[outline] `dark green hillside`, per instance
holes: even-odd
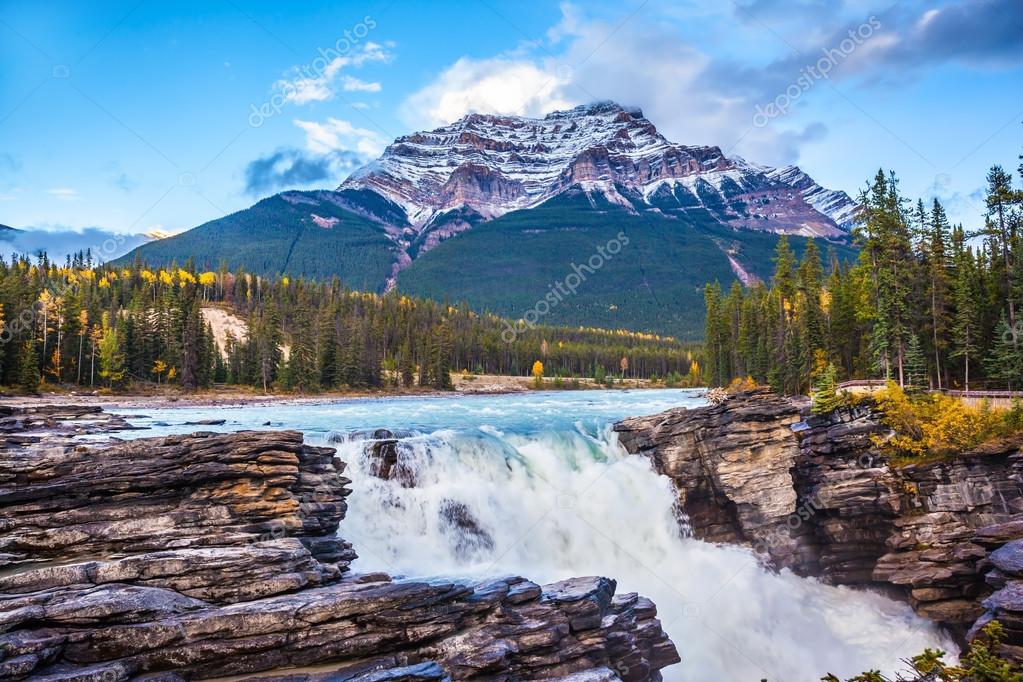
[[[578,286],[575,295],[564,297],[543,320],[547,323],[650,331],[689,340],[703,337],[703,285],[717,279],[727,288],[735,278],[725,252],[731,253],[744,268],[765,280],[770,277],[777,235],[730,229],[707,208],[690,206],[693,197],[680,188],[657,197],[654,210],[634,202],[638,212],[610,202],[601,194],[570,190],[536,208],[515,212],[486,223],[473,211],[457,210],[444,214],[407,248],[414,262],[397,277],[400,290],[419,296],[462,303],[517,319],[523,316],[578,264],[583,264],[622,230],[630,243]],[[199,270],[216,270],[222,265],[269,277],[284,274],[323,281],[337,276],[342,284],[357,290],[382,292],[397,256],[384,230],[396,232],[406,225],[400,208],[371,191],[321,192],[288,192],[265,199],[256,205],[171,238],[145,244],[119,260],[123,265],[138,257],[153,267],[193,260]],[[455,222],[475,225],[422,253],[421,248],[432,232],[448,230]],[[792,248],[801,253],[805,240],[795,237]],[[836,247],[844,258],[852,252],[846,247]]]
[[[619,328],[672,334],[681,339],[701,338],[704,314],[703,289],[705,282],[719,280],[727,287],[735,278],[723,249],[730,249],[745,267],[764,279],[770,276],[776,235],[723,228],[702,209],[673,219],[654,212],[632,214],[601,199],[597,203],[582,193],[566,193],[539,207],[512,213],[479,226],[424,253],[399,276],[399,289],[418,296],[459,301],[509,317],[520,318],[572,271],[572,264],[582,264],[622,231],[630,242],[578,287],[577,291],[552,308],[544,323]],[[791,239],[794,248],[801,253],[806,239]],[[841,256],[849,257],[849,248],[838,247]]]
[[[334,193],[308,192],[288,192],[289,201],[279,194],[263,200],[250,208],[204,224],[190,231],[165,239],[145,244],[122,258],[120,262],[132,262],[136,256],[154,266],[163,266],[175,261],[182,263],[192,258],[199,269],[215,269],[224,261],[230,269],[242,268],[251,273],[267,276],[283,274],[326,280],[336,275],[347,285],[360,290],[381,291],[389,273],[393,255],[381,225],[327,200]],[[338,219],[331,228],[316,225],[313,214],[325,220]]]

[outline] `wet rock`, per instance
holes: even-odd
[[[317,561],[298,538],[282,538],[243,546],[172,550],[129,556],[122,559],[43,567],[0,576],[0,592],[10,595],[43,589],[51,590],[78,586],[114,583],[168,588],[187,596],[214,602],[228,603],[253,599],[328,582],[338,577],[338,571]]]
[[[348,569],[355,551],[336,534],[346,511],[349,481],[332,449],[307,446],[298,432],[201,433],[91,446],[45,439],[0,449],[0,564],[8,569],[0,575],[0,679],[180,682],[185,680],[264,673],[262,680],[426,681],[460,679],[660,680],[659,669],[679,661],[677,651],[660,626],[653,603],[634,594],[615,595],[615,581],[598,577],[575,579],[544,587],[518,577],[462,582],[393,580],[384,574],[352,575]],[[470,550],[494,542],[464,506],[452,501],[442,513]]]
[[[991,562],[1003,573],[1015,576],[1020,575],[1023,571],[1023,540],[1016,539],[1009,542],[992,552],[989,557]]]
[[[440,504],[439,513],[451,538],[455,555],[462,560],[472,560],[493,551],[495,545],[492,535],[482,527],[465,504],[445,498]]]
[[[842,584],[896,586],[919,613],[964,635],[979,618],[997,612],[1007,619],[1007,604],[1016,596],[1013,578],[1023,572],[1023,439],[1011,437],[944,460],[897,468],[891,467],[874,442],[890,433],[869,405],[825,415],[807,415],[807,401],[752,392],[729,397],[722,403],[692,410],[676,409],[652,416],[626,420],[615,426],[623,445],[631,452],[648,456],[656,470],[671,477],[679,492],[679,503],[695,536],[711,540],[747,544],[768,557],[774,565]],[[1023,646],[1023,620],[1018,628],[1007,624],[1009,647]],[[990,603],[985,601],[995,588],[1002,596]]]
[[[128,441],[101,450],[77,444],[0,452],[0,505],[4,510],[0,540],[0,566],[40,562],[45,560],[105,557],[114,554],[140,554],[172,549],[248,544],[290,536],[309,541],[334,534],[345,513],[349,480],[341,475],[345,464],[334,460],[332,449],[307,446],[297,431],[222,434],[205,433]]]
[[[974,535],[974,541],[981,545],[988,546],[999,546],[1012,540],[1023,538],[1023,518],[994,524],[978,529]]]
[[[418,485],[418,474],[417,467],[411,452],[407,451],[408,444],[402,442],[402,438],[407,438],[410,434],[396,433],[383,429],[372,432],[372,438],[366,440],[363,452],[368,473],[377,478],[394,481],[405,488],[412,488]]]

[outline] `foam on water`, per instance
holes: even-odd
[[[225,430],[259,427],[264,421],[305,431],[311,440],[326,440],[328,433],[385,427],[413,429],[414,435],[399,442],[399,461],[417,479],[412,489],[368,475],[363,440],[348,438],[335,445],[349,465],[354,491],[341,533],[361,555],[354,569],[415,576],[486,576],[515,573],[542,583],[585,574],[617,578],[620,591],[637,591],[655,600],[663,624],[680,650],[684,663],[665,671],[666,679],[701,681],[710,679],[792,681],[817,680],[827,671],[846,677],[873,667],[893,673],[901,660],[929,646],[955,650],[951,641],[907,606],[876,595],[764,570],[749,551],[687,539],[679,528],[670,481],[654,473],[646,459],[625,454],[609,426],[625,415],[650,414],[677,404],[700,404],[700,394],[678,391],[552,393],[484,397],[395,399],[316,405],[285,405],[224,410]],[[183,422],[199,417],[187,410],[158,410],[137,424],[164,422],[156,431],[184,431]]]

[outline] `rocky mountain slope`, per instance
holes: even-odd
[[[884,437],[889,431],[869,407],[809,417],[807,400],[756,393],[739,395],[717,405],[626,420],[614,427],[628,451],[648,456],[656,470],[672,478],[679,492],[679,501],[694,535],[711,541],[749,545],[775,565],[840,584],[890,588],[901,594],[920,614],[967,638],[992,618],[998,618],[1008,633],[1005,653],[1020,661],[1023,655],[1023,438],[998,442],[949,459],[903,467],[892,467],[870,437]]]
[[[707,208],[725,222],[739,227],[830,238],[845,237],[857,206],[846,194],[823,189],[796,167],[775,169],[725,157],[718,146],[684,146],[668,141],[638,109],[626,108],[610,101],[547,114],[543,119],[471,114],[446,127],[400,137],[375,161],[352,174],[339,189],[368,189],[402,207],[412,227],[425,227],[447,211],[467,209],[487,220],[515,210],[532,208],[571,188],[599,196],[630,211]]]
[[[0,679],[91,680],[111,682],[133,679],[179,681],[261,673],[259,680],[393,682],[463,679],[659,680],[659,670],[680,660],[650,601],[635,594],[616,594],[616,581],[601,577],[578,578],[542,586],[516,576],[479,581],[393,579],[383,574],[355,574],[349,564],[356,558],[352,546],[337,536],[351,489],[333,449],[307,446],[298,432],[201,433],[86,446],[69,438],[74,435],[129,427],[94,408],[52,407],[40,410],[7,407],[0,425],[5,433],[0,462]]]
[[[844,192],[824,189],[797,167],[772,168],[725,156],[717,146],[685,146],[668,141],[640,111],[605,102],[552,113],[542,119],[472,114],[441,128],[400,137],[376,160],[353,173],[336,191],[283,192],[246,209],[176,236],[144,245],[122,260],[138,257],[156,266],[193,259],[200,267],[216,268],[222,264],[264,275],[286,274],[325,278],[336,275],[352,287],[380,291],[396,288],[408,293],[458,301],[518,319],[575,265],[588,259],[606,239],[624,229],[635,247],[624,251],[616,264],[637,275],[624,281],[602,274],[600,291],[589,290],[592,300],[555,308],[546,316],[547,323],[611,326],[687,336],[699,333],[703,283],[717,279],[726,286],[735,277],[746,283],[770,276],[772,250],[779,234],[795,235],[798,250],[807,237],[829,240],[844,258],[858,207]],[[684,284],[660,277],[660,272],[682,272]],[[680,319],[664,315],[664,302],[673,310],[686,310]],[[543,253],[543,267],[534,265],[538,253]]]

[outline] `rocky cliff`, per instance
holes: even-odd
[[[680,505],[695,536],[712,541],[750,545],[774,565],[842,584],[889,588],[902,595],[921,614],[965,636],[994,616],[1004,624],[1010,635],[1007,652],[1023,658],[1023,584],[1023,437],[1004,441],[939,461],[895,468],[877,448],[871,436],[886,437],[888,430],[870,406],[810,417],[808,401],[753,392],[732,397],[721,404],[689,410],[680,408],[649,417],[629,419],[615,425],[622,443],[630,452],[649,456],[656,470],[672,478],[678,490]]]
[[[10,431],[18,418],[37,431],[6,442],[0,457],[0,679],[81,680],[182,680],[263,673],[262,679],[313,680],[583,679],[590,680],[657,680],[660,669],[680,660],[648,600],[635,594],[616,594],[615,581],[600,577],[577,578],[543,587],[517,576],[478,582],[397,580],[381,574],[357,575],[350,570],[355,551],[336,535],[346,511],[350,483],[333,449],[308,446],[298,432],[207,433],[88,445],[68,438],[83,428],[78,415],[51,409],[42,421],[28,413],[8,414]]]
[[[735,227],[845,240],[860,207],[843,192],[823,189],[795,165],[777,169],[725,156],[717,146],[687,146],[668,141],[639,109],[608,102],[598,102],[552,113],[541,119],[514,116],[471,114],[445,127],[398,137],[377,160],[354,172],[340,187],[340,191],[372,192],[404,210],[409,225],[418,230],[450,210],[470,210],[486,221],[514,210],[532,208],[574,187],[633,211],[705,208]]]

